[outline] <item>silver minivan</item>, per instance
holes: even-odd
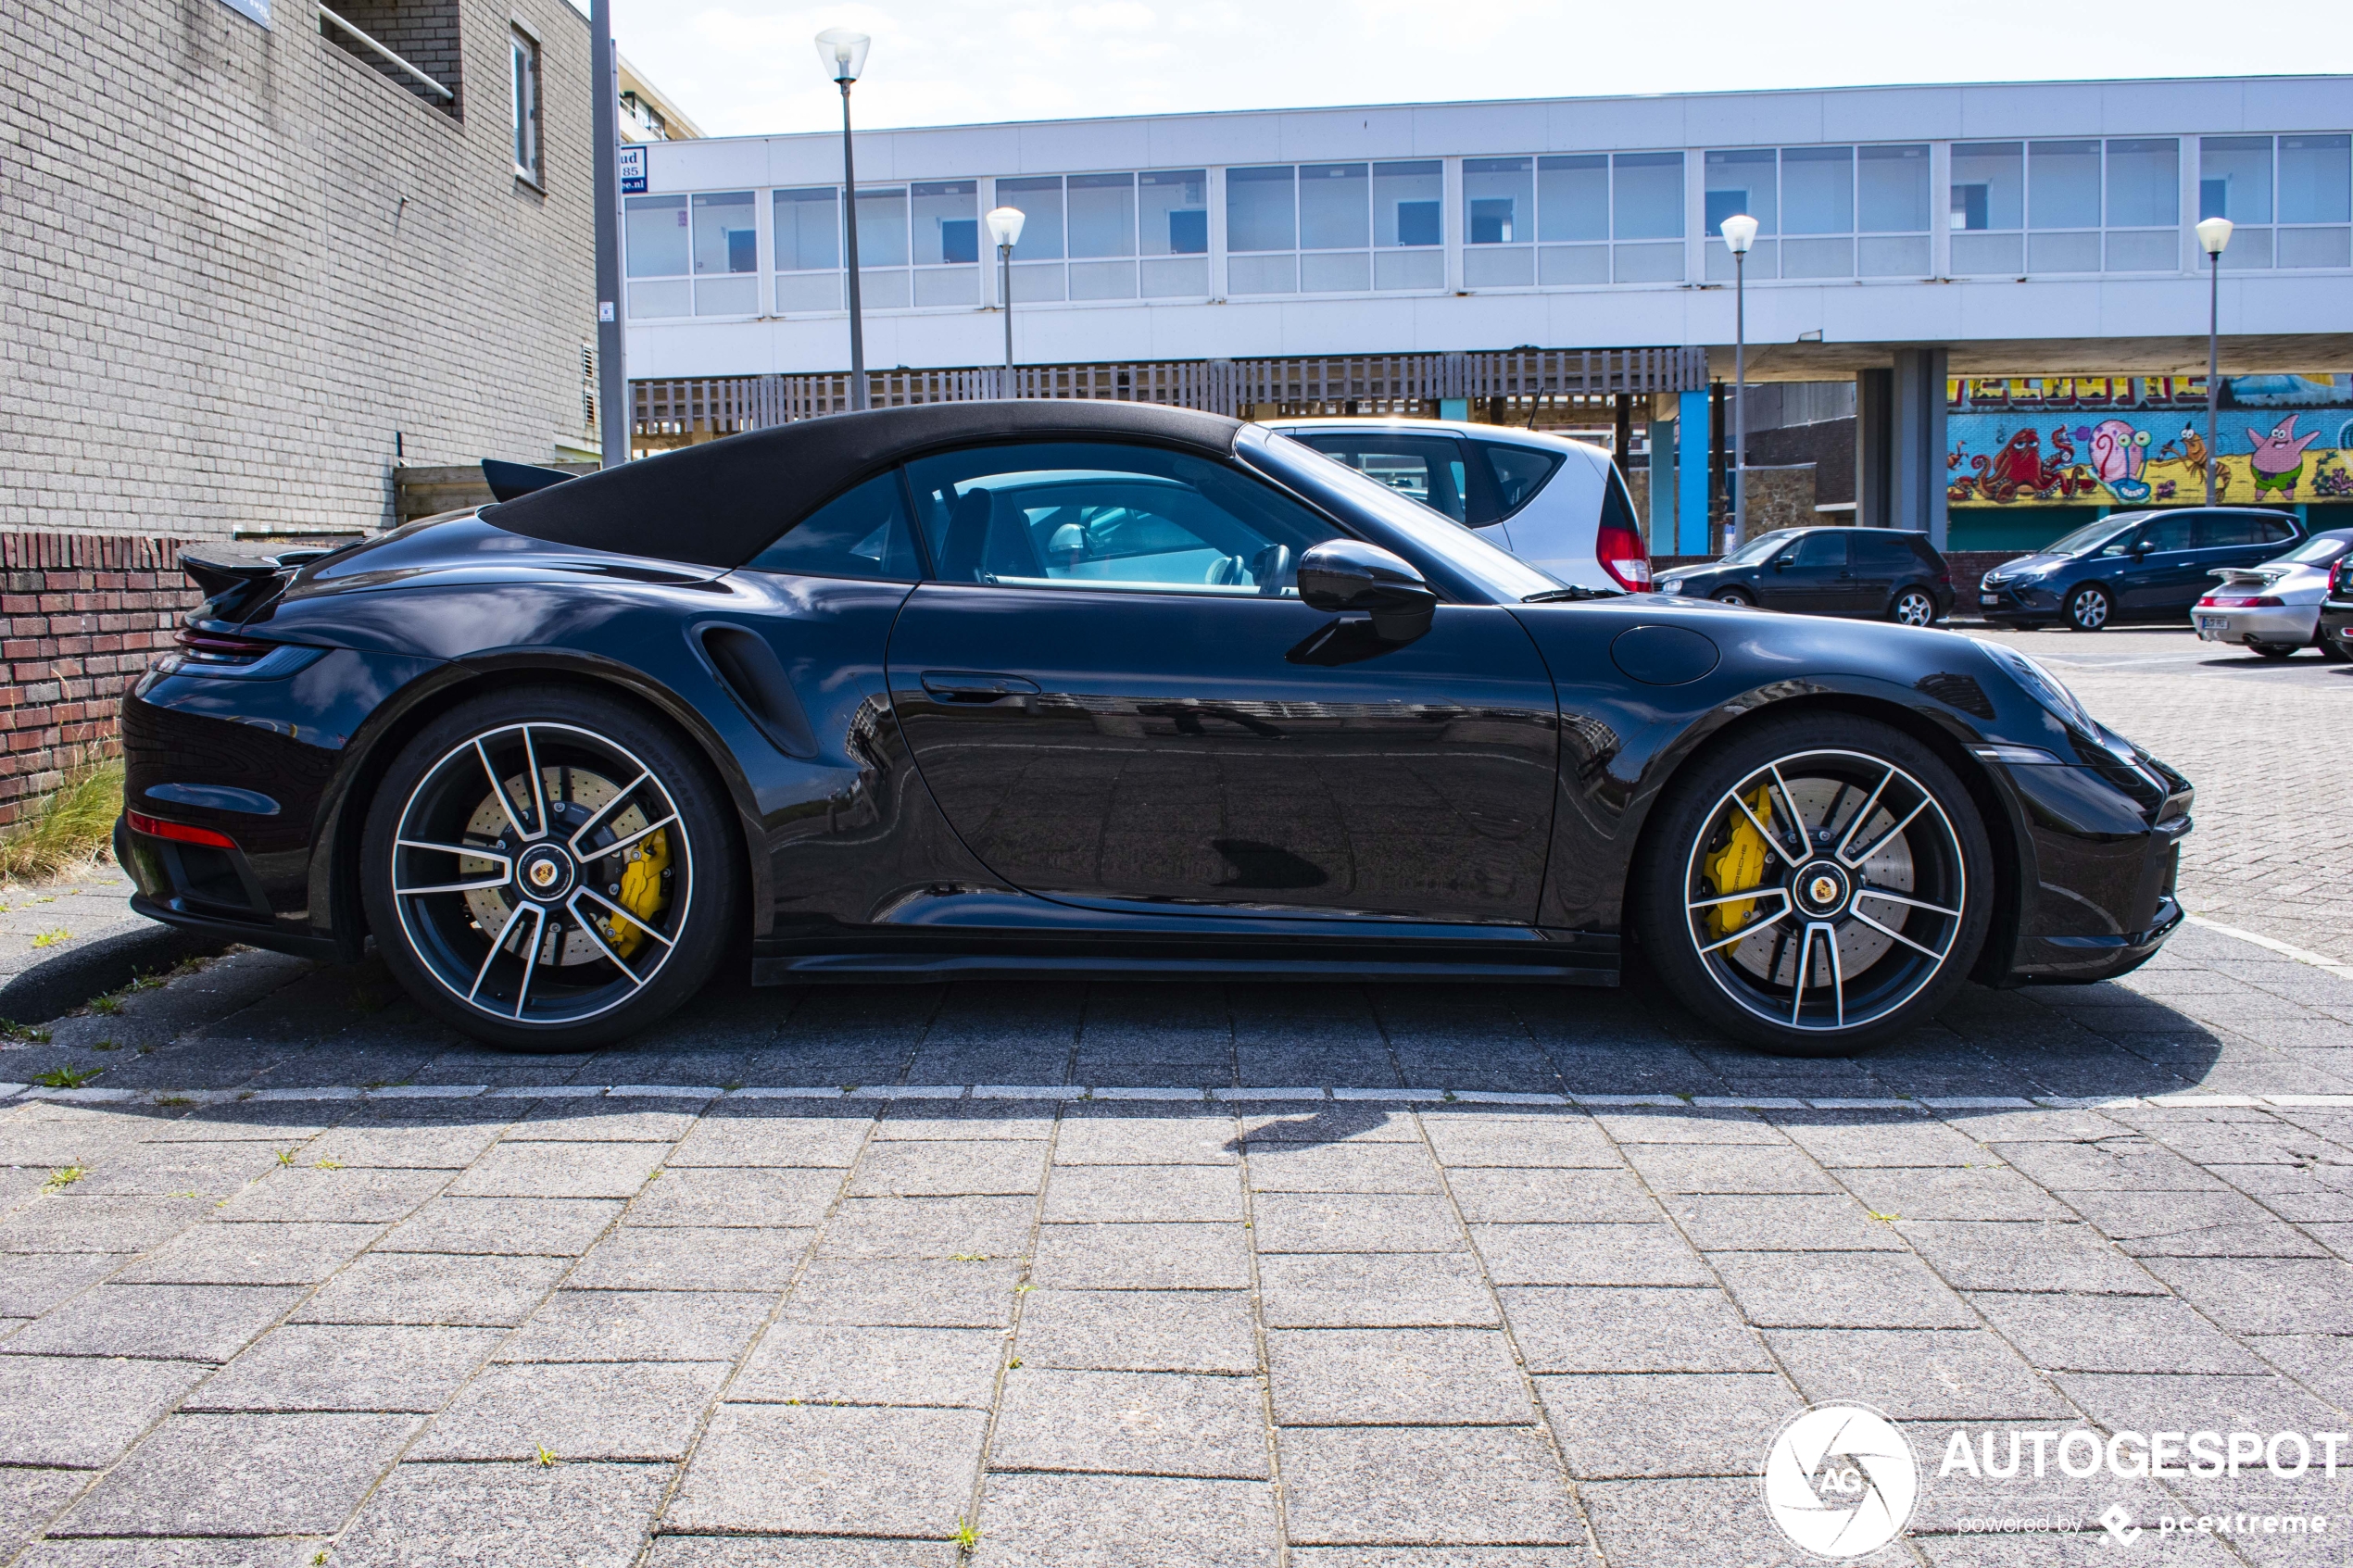
[[[1567,585],[1629,592],[1648,590],[1650,563],[1629,491],[1607,454],[1590,444],[1508,427],[1427,420],[1333,418],[1265,420],[1268,428],[1292,437],[1440,511]]]

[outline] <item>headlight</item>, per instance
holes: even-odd
[[[1669,578],[1660,580],[1654,584],[1654,591],[1663,594],[1681,594],[1684,590],[1684,585],[1681,580]]]
[[[2064,723],[2095,737],[2105,733],[2066,684],[2037,661],[2009,646],[1985,639],[1972,639],[2020,685]]]

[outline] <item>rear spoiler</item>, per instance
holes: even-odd
[[[221,545],[183,548],[179,555],[180,566],[210,600],[233,590],[253,586],[333,552],[333,546],[283,546],[274,548]]]
[[[481,460],[480,466],[496,502],[504,502],[567,481],[576,476],[563,470],[485,458]]]

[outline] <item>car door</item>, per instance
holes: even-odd
[[[2116,576],[2119,608],[2130,615],[2145,616],[2186,608],[2210,583],[2193,546],[2198,513],[2187,511],[2151,517],[2121,547]],[[2103,555],[2120,548],[2112,544]]]
[[[1498,521],[1499,510],[1470,467],[1462,441],[1452,436],[1379,432],[1308,431],[1291,433],[1297,440],[1437,510],[1509,552],[1512,543],[1507,525]]]
[[[2193,538],[2205,584],[2210,586],[2210,573],[2217,569],[2253,567],[2273,558],[2293,543],[2295,533],[2285,521],[2250,512],[2214,511],[2197,514]]]
[[[1759,600],[1766,608],[1798,613],[1839,613],[1845,608],[1852,587],[1847,538],[1842,531],[1825,530],[1802,534],[1791,547],[1778,554],[1756,577]]]
[[[1555,769],[1555,706],[1549,674],[1523,628],[1501,607],[1442,605],[1428,634],[1403,646],[1377,642],[1368,621],[1313,611],[1296,597],[1296,561],[1339,530],[1302,505],[1236,468],[1187,454],[1097,443],[1035,443],[971,448],[917,460],[905,470],[938,575],[916,588],[893,627],[887,660],[894,711],[924,780],[963,843],[996,874],[1024,890],[1067,902],[1151,912],[1320,916],[1344,911],[1444,922],[1532,922],[1543,872]]]
[[[1877,617],[1885,613],[1899,582],[1918,575],[1919,564],[1906,538],[1892,533],[1858,532],[1850,539],[1851,572],[1845,604],[1839,613],[1865,617]]]

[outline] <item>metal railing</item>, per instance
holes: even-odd
[[[321,19],[332,24],[405,73],[429,91],[445,100],[454,102],[456,94],[424,71],[340,15],[321,5],[319,9]]]
[[[1707,385],[1706,351],[1702,347],[1573,350],[1513,350],[1443,354],[1038,366],[868,372],[870,406],[876,408],[1006,397],[1130,400],[1240,416],[1268,405],[1287,410],[1386,412],[1397,406],[1464,398],[1527,398],[1691,391]],[[650,437],[734,433],[848,410],[851,406],[848,372],[641,380],[631,383],[635,433]]]

